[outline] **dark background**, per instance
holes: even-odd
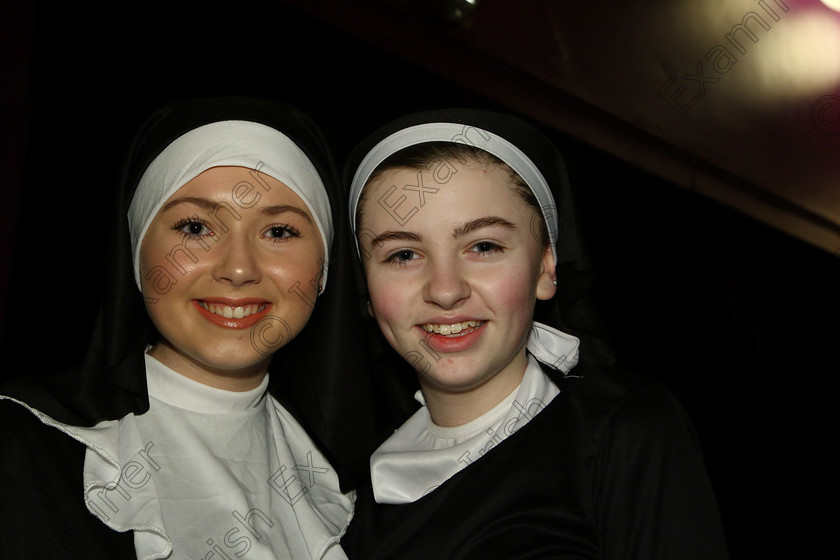
[[[516,103],[502,105],[484,96],[480,88],[467,89],[279,3],[237,3],[234,11],[170,6],[162,2],[134,2],[114,10],[81,5],[8,7],[0,25],[3,165],[0,242],[3,376],[67,367],[81,360],[97,304],[103,270],[108,202],[118,180],[120,161],[134,131],[148,113],[174,98],[230,94],[280,98],[297,105],[313,116],[331,139],[339,163],[358,140],[380,124],[406,112],[445,106],[473,106],[517,112]],[[840,527],[838,509],[838,386],[840,335],[840,260],[690,191],[674,186],[577,140],[546,128],[566,156],[581,221],[599,277],[597,285],[622,367],[667,381],[695,421],[717,492],[733,558],[833,558]]]

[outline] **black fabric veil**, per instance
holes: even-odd
[[[606,340],[592,292],[594,276],[575,217],[572,195],[564,161],[559,151],[546,135],[532,125],[515,116],[485,110],[452,108],[413,113],[384,125],[362,141],[352,153],[345,169],[345,184],[349,185],[363,160],[374,147],[385,138],[407,128],[428,123],[451,123],[479,128],[504,139],[525,153],[544,176],[553,195],[556,207],[549,210],[557,214],[558,230],[556,244],[558,289],[556,294],[550,301],[537,301],[534,320],[538,321],[581,338],[579,371],[589,366],[614,364],[614,354]],[[384,391],[387,396],[400,391],[382,370],[410,370],[409,366],[391,350],[380,336],[371,335],[374,341],[378,385],[387,387]],[[363,278],[357,278],[358,289],[364,300],[367,289]],[[404,399],[398,406],[412,409],[417,405]],[[414,375],[397,375],[402,378],[414,380]],[[404,410],[395,413],[405,415]]]
[[[102,301],[83,365],[67,372],[12,380],[0,392],[13,397],[63,423],[89,427],[103,420],[144,413],[149,406],[143,351],[156,335],[134,279],[127,215],[132,195],[146,167],[168,144],[187,132],[205,124],[227,120],[244,120],[265,124],[287,135],[309,158],[321,176],[329,195],[336,235],[330,251],[329,280],[325,292],[318,297],[312,317],[299,336],[277,352],[270,367],[270,393],[297,417],[338,471],[343,486],[349,486],[365,470],[372,442],[372,427],[367,353],[358,328],[359,318],[350,271],[354,266],[351,240],[340,232],[347,231],[344,206],[331,153],[319,130],[305,115],[279,102],[244,98],[215,98],[176,101],[154,113],[141,128],[129,150],[110,222],[111,232]]]

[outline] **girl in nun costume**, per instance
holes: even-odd
[[[477,559],[719,559],[728,556],[714,496],[694,433],[684,411],[661,384],[615,371],[605,343],[587,334],[594,322],[585,297],[590,277],[576,230],[564,163],[554,146],[536,129],[514,117],[471,110],[442,110],[411,115],[386,126],[365,141],[351,159],[350,215],[370,297],[370,311],[388,343],[418,373],[420,408],[375,451],[370,461],[370,486],[360,493],[356,515],[344,543],[350,557],[367,560],[414,558]]]
[[[105,296],[85,365],[66,374],[23,379],[4,387],[0,408],[3,444],[0,485],[3,534],[0,545],[1,558],[204,558],[209,559],[346,558],[338,542],[352,516],[354,494],[346,489],[373,429],[366,414],[365,355],[347,321],[358,321],[355,293],[341,284],[343,239],[333,239],[334,226],[343,224],[334,169],[321,134],[307,118],[287,107],[266,101],[226,98],[178,102],[160,110],[143,126],[130,151],[119,197]]]

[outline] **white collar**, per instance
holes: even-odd
[[[181,409],[203,413],[221,413],[246,410],[255,407],[262,399],[268,387],[269,377],[267,372],[260,385],[248,391],[238,392],[220,389],[203,384],[178,373],[147,353],[145,359],[148,393],[151,398]]]
[[[250,559],[290,558],[312,560],[347,560],[338,542],[351,520],[355,493],[342,494],[336,473],[294,417],[264,390],[268,380],[248,395],[210,388],[186,378],[147,355],[151,410],[141,416],[130,413],[118,420],[103,420],[92,428],[62,424],[17,400],[43,422],[87,446],[78,499],[106,526],[119,532],[132,531],[138,559],[233,557],[245,546]],[[197,405],[217,414],[200,414],[183,407]],[[218,415],[220,406],[244,411]],[[156,399],[165,398],[171,405]]]

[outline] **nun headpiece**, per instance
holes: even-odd
[[[239,166],[269,175],[284,184],[303,200],[313,216],[326,253],[321,288],[326,284],[326,266],[333,237],[332,219],[329,201],[324,184],[316,167],[302,149],[288,136],[272,127],[258,122],[243,120],[224,120],[203,125],[184,134],[165,147],[144,171],[135,190],[128,213],[135,281],[140,289],[139,253],[144,236],[154,218],[167,199],[186,183],[208,169],[223,166]]]

